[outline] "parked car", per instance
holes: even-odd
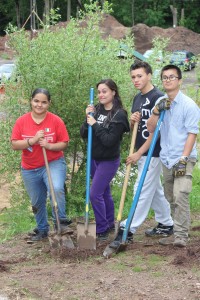
[[[197,58],[196,57],[192,52],[184,50],[178,50],[173,52],[170,61],[170,63],[178,66],[184,66],[184,69],[189,71],[193,68],[195,68],[197,62]]]
[[[16,73],[15,70],[16,72],[16,65],[13,63],[7,63],[0,66],[0,83],[4,83],[7,80],[9,80],[13,78],[13,80]]]
[[[163,60],[163,55],[161,50],[150,49],[146,51],[145,52],[143,55],[147,61],[149,58],[153,58],[154,59],[155,57],[155,61],[160,62],[164,61]]]

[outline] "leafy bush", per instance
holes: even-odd
[[[85,109],[89,101],[89,91],[91,86],[95,87],[97,82],[104,78],[111,78],[115,80],[120,89],[120,93],[125,107],[129,111],[131,100],[131,82],[129,76],[129,68],[133,58],[129,57],[123,61],[118,59],[117,55],[120,46],[120,42],[110,37],[107,39],[103,39],[99,30],[99,24],[108,10],[100,10],[95,4],[86,6],[86,12],[81,15],[79,19],[72,19],[65,28],[47,26],[37,33],[35,37],[31,39],[29,33],[23,30],[12,32],[10,35],[10,45],[16,50],[17,64],[17,69],[20,75],[19,81],[7,83],[6,88],[6,96],[2,105],[2,109],[6,114],[6,119],[0,124],[1,136],[0,150],[1,156],[0,172],[9,175],[11,181],[15,179],[15,174],[20,170],[20,151],[15,151],[11,150],[9,140],[12,128],[15,121],[18,117],[29,110],[29,99],[32,92],[35,88],[42,87],[48,89],[52,96],[51,110],[63,119],[69,132],[70,138],[69,146],[65,154],[69,165],[69,179],[67,188],[69,203],[69,210],[75,214],[80,213],[84,205],[85,191],[85,155],[86,149],[85,144],[80,137],[79,129],[85,118]],[[133,40],[130,36],[123,40],[129,47],[133,47]],[[81,154],[79,171],[75,172],[77,156]],[[126,151],[128,141],[127,139],[127,143],[122,143]],[[23,196],[15,202],[23,201]],[[103,8],[108,9],[106,4]]]

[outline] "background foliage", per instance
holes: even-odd
[[[143,23],[149,26],[157,26],[165,28],[172,27],[173,25],[173,20],[170,5],[177,8],[177,12],[178,24],[183,26],[196,32],[200,32],[200,25],[199,21],[200,17],[200,9],[199,0],[156,0],[109,0],[108,2],[113,5],[113,16],[122,24],[129,27],[138,23]],[[5,34],[5,29],[10,21],[14,25],[23,26],[30,14],[30,1],[24,0],[1,0],[0,5],[0,18],[1,22],[0,27],[0,34]],[[60,8],[61,21],[67,21],[67,4],[71,2],[71,11],[70,13],[72,17],[77,17],[80,9],[84,4],[93,2],[100,5],[105,1],[101,0],[96,1],[94,0],[56,0],[52,1],[48,0],[37,0],[36,4],[37,13],[42,20],[45,21],[44,11],[45,13],[45,6],[47,3],[53,8]],[[26,29],[30,29],[30,22],[27,22]],[[184,16],[181,18],[181,10],[184,9]],[[19,16],[17,18],[17,7]]]
[[[120,93],[125,107],[129,111],[130,104],[132,100],[132,85],[129,76],[129,69],[130,65],[133,61],[131,57],[121,61],[117,56],[120,46],[119,41],[111,38],[103,40],[98,29],[98,23],[102,20],[104,11],[100,11],[95,5],[91,5],[85,13],[78,19],[73,19],[70,23],[67,28],[52,30],[51,26],[44,26],[44,30],[39,32],[32,40],[29,34],[24,30],[20,30],[10,34],[10,42],[12,46],[16,51],[16,62],[19,75],[17,82],[9,82],[6,86],[6,101],[2,104],[2,108],[6,115],[5,121],[0,124],[1,136],[1,142],[0,149],[1,157],[0,172],[9,174],[11,182],[15,178],[15,174],[19,172],[20,166],[20,159],[21,153],[10,149],[9,139],[13,125],[17,117],[29,110],[29,102],[30,96],[33,90],[38,87],[42,87],[48,89],[52,96],[51,110],[63,119],[67,127],[70,137],[70,141],[69,146],[65,154],[67,159],[69,168],[68,173],[68,200],[70,204],[69,210],[71,214],[75,214],[81,211],[84,205],[85,191],[85,142],[81,139],[79,131],[81,125],[85,118],[85,109],[89,101],[89,95],[90,87],[96,87],[97,82],[104,78],[112,78],[120,88]],[[127,143],[125,138],[123,143],[122,156],[126,156]],[[133,39],[128,37],[123,41],[132,47]],[[23,203],[24,193],[20,193],[20,198]],[[74,172],[78,162],[79,168],[79,172]]]

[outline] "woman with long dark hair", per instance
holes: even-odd
[[[99,102],[96,106],[90,105],[86,108],[86,120],[81,127],[81,135],[83,138],[87,138],[88,130],[88,124],[92,126],[93,137],[92,140],[92,155],[91,170],[92,184],[90,190],[90,200],[95,214],[97,238],[100,240],[106,240],[110,231],[114,229],[114,202],[111,194],[110,183],[116,173],[120,163],[120,144],[124,133],[130,131],[128,118],[127,117],[127,113],[123,108],[122,102],[118,90],[116,83],[111,79],[105,79],[96,84]],[[93,116],[89,114],[93,112]]]

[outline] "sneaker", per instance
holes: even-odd
[[[122,238],[124,230],[124,228],[122,227],[120,227],[118,234],[114,240],[115,241],[112,241],[109,245],[110,248],[117,249],[121,243],[122,242]],[[127,237],[127,241],[130,242],[133,240],[133,233],[129,231]]]
[[[109,229],[109,233],[111,233],[111,234],[115,232],[115,225],[113,224]]]
[[[173,243],[173,246],[176,247],[180,247],[181,248],[186,247],[187,243],[187,241],[186,240],[182,238],[176,237]]]
[[[156,227],[152,229],[148,229],[145,231],[145,235],[149,237],[159,237],[164,236],[162,237],[167,237],[173,234],[173,226],[164,226],[163,224],[159,223],[158,223],[157,227]]]
[[[169,245],[173,245],[174,241],[174,236],[169,236],[171,237],[159,239],[159,244],[164,246]]]
[[[32,230],[33,231],[28,232],[28,234],[26,234],[30,237],[34,236],[39,233],[39,231],[37,227]]]
[[[101,233],[97,233],[96,238],[97,236],[97,240],[102,241],[104,241],[108,239],[109,233],[109,229],[107,230],[106,231]]]
[[[48,237],[48,233],[45,231],[39,231],[38,233],[31,237],[31,241],[35,242],[40,241],[47,238]]]
[[[73,234],[73,230],[68,226],[73,222],[70,220],[61,220],[60,223],[61,234]],[[57,231],[57,224],[54,224],[54,230]]]

